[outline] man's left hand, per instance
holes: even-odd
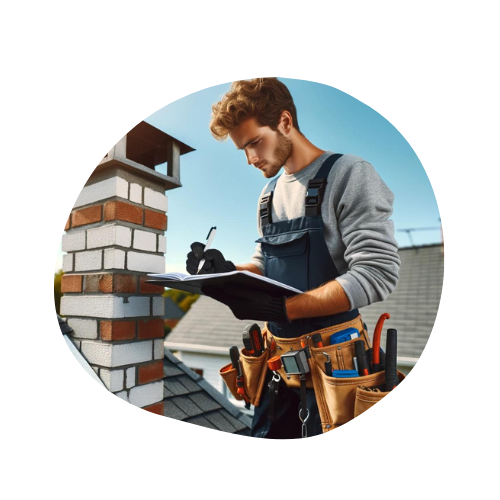
[[[212,287],[207,285],[202,287],[202,292],[218,301],[227,305],[231,310],[236,318],[243,320],[270,321],[284,323],[289,321],[286,311],[286,296],[275,297],[267,293],[253,290],[245,289],[232,285],[227,285],[222,288],[224,289]]]

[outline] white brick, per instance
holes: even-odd
[[[63,235],[62,240],[62,251],[66,252],[70,252],[74,251],[83,250],[85,249],[85,231],[79,231],[79,232],[67,234]]]
[[[94,341],[82,341],[82,353],[86,359],[89,363],[93,363],[108,367],[112,366],[112,352],[113,344],[105,344],[100,342]]]
[[[158,252],[165,254],[166,252],[166,237],[162,235],[158,235]]]
[[[105,318],[123,317],[123,305],[119,303],[122,298],[110,296],[68,296],[66,295],[61,298],[61,315],[66,316],[87,316]]]
[[[127,396],[127,391],[120,391],[122,392],[115,393],[115,397],[116,396],[128,402],[129,402],[128,395]]]
[[[74,206],[77,207],[85,205],[116,196],[121,198],[128,199],[128,182],[121,178],[117,177],[113,177],[83,188]]]
[[[128,389],[134,386],[135,386],[135,377],[136,369],[135,367],[131,367],[126,370],[126,388]]]
[[[124,247],[131,247],[132,231],[130,228],[114,224],[91,229],[87,231],[87,249],[116,245]]]
[[[152,341],[145,341],[122,344],[118,344],[104,343],[96,341],[82,341],[82,353],[89,363],[91,363],[110,368],[149,361],[152,359]]]
[[[160,210],[167,213],[168,206],[168,202],[167,197],[163,194],[159,192],[146,187],[144,190],[144,205]]]
[[[63,255],[63,264],[62,268],[64,272],[69,272],[73,271],[73,258],[74,254],[70,253],[72,254],[67,254]]]
[[[78,338],[92,339],[96,339],[98,337],[97,326],[97,320],[92,320],[73,318],[68,318],[68,325],[74,330],[75,334],[74,336]]]
[[[143,316],[150,316],[150,297],[130,297],[126,298],[107,295],[99,296],[72,296],[66,295],[61,298],[61,315],[66,316],[86,316],[98,318],[119,318]]]
[[[75,271],[81,271],[100,270],[102,267],[102,250],[82,252],[75,254]]]
[[[100,373],[100,377],[108,389],[112,392],[120,391],[123,390],[124,378],[124,370],[109,370],[101,367]]]
[[[104,269],[125,269],[125,251],[118,249],[110,248],[112,249],[104,249]]]
[[[127,258],[127,269],[129,270],[142,272],[155,273],[159,274],[165,272],[165,260],[164,256],[160,255],[155,255],[139,253],[130,251]]]
[[[165,302],[164,297],[153,297],[152,300],[152,315],[155,316],[164,316],[164,308]]]
[[[134,387],[130,390],[129,397],[129,402],[136,406],[142,407],[150,405],[158,402],[163,400],[163,382],[159,381],[153,383]]]
[[[138,184],[134,183],[130,183],[130,201],[140,204],[142,204],[142,186]]]
[[[137,228],[134,232],[133,248],[152,252],[156,252],[157,247],[156,242],[157,234],[147,231],[137,230]]]
[[[128,317],[147,316],[150,314],[150,308],[149,297],[128,297],[128,301],[123,303],[124,317]]]
[[[153,358],[156,360],[165,358],[164,357],[164,340],[162,339],[158,339],[153,341],[154,343],[154,353]]]
[[[98,375],[99,369],[99,367],[94,367],[96,366],[92,367],[93,371]]]

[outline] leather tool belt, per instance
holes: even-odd
[[[221,368],[220,373],[233,396],[238,400],[248,400],[255,406],[259,405],[268,369],[267,362],[271,357],[286,353],[291,350],[300,350],[304,345],[309,346],[311,356],[309,360],[310,371],[306,379],[306,387],[314,389],[322,425],[323,432],[327,432],[351,420],[371,407],[388,393],[373,388],[385,385],[385,370],[368,375],[349,378],[337,378],[329,376],[325,373],[326,353],[330,358],[333,370],[341,370],[352,369],[355,352],[354,341],[363,339],[367,349],[371,347],[370,340],[360,315],[351,321],[308,333],[296,338],[280,338],[273,336],[266,326],[262,332],[266,349],[259,357],[250,356],[245,349],[240,349],[240,358],[245,396],[238,394],[236,384],[237,374],[231,363]],[[360,331],[360,337],[338,344],[330,345],[329,337],[337,332],[352,327]],[[283,367],[278,372],[289,388],[300,388],[300,375],[287,375]],[[323,347],[313,347],[312,334],[321,334]],[[400,381],[404,379],[404,374],[398,372]]]

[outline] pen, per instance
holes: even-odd
[[[205,246],[204,251],[208,250],[215,236],[216,230],[216,226],[212,227],[211,228],[207,236],[207,242]],[[198,274],[205,262],[205,259],[202,259],[199,264],[197,274]]]

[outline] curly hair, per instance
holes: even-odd
[[[294,128],[300,132],[298,124],[296,108],[292,97],[287,87],[276,78],[255,78],[257,79],[236,81],[232,83],[231,88],[218,103],[212,106],[212,118],[210,124],[211,133],[219,141],[225,140],[231,131],[238,127],[240,123],[254,116],[260,126],[268,126],[273,130],[277,130],[281,114],[285,110],[291,113]]]

